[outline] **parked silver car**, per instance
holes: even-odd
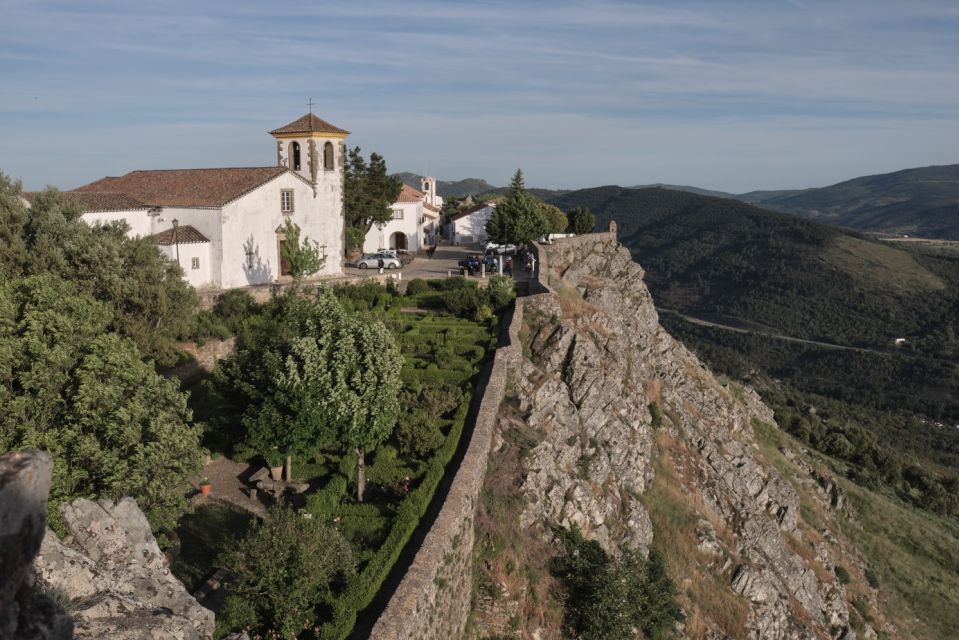
[[[402,266],[400,260],[395,257],[381,254],[365,254],[349,266],[357,267],[358,269],[379,268],[379,262],[382,258],[384,268],[392,270],[398,269]]]

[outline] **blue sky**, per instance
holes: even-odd
[[[528,185],[571,188],[609,184],[679,183],[732,191],[826,185],[851,177],[923,165],[959,163],[959,3],[944,1],[585,2],[396,2],[152,0],[50,1],[3,0],[0,67],[0,169],[35,189],[50,184],[65,188],[135,169],[270,165],[276,149],[266,132],[305,114],[310,96],[317,115],[353,132],[347,142],[385,155],[391,170],[428,171],[443,179],[479,177],[504,185],[517,166],[525,170]]]

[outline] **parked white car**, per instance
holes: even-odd
[[[401,268],[401,261],[394,256],[385,255],[381,253],[379,254],[366,254],[350,265],[362,269],[374,268],[375,269],[379,268],[379,262],[382,258],[384,268],[392,270]]]
[[[515,255],[517,249],[515,245],[511,244],[499,244],[492,242],[487,242],[484,249],[486,255]]]

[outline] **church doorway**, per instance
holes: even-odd
[[[390,237],[389,244],[389,248],[393,250],[406,250],[408,247],[408,243],[406,234],[399,232],[394,232]]]

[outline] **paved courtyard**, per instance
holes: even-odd
[[[413,262],[399,270],[405,282],[417,278],[429,279],[444,278],[450,273],[454,275],[459,275],[460,268],[457,263],[471,254],[483,255],[483,247],[477,244],[460,246],[446,245],[439,245],[432,259],[417,255]],[[372,276],[377,273],[377,269],[360,269],[348,267],[343,270],[346,275],[356,277]],[[393,271],[385,271],[386,274],[397,273]]]

